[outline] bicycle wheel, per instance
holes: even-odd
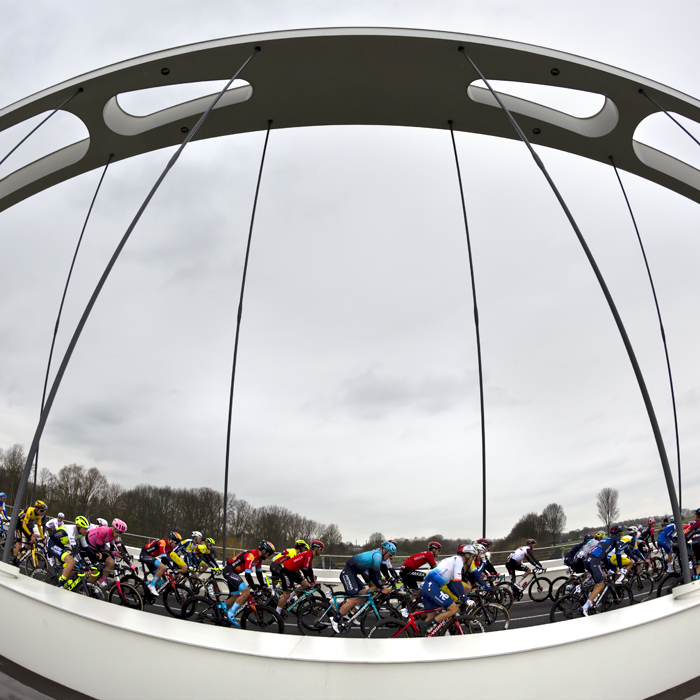
[[[514,602],[514,598],[513,591],[509,585],[504,586],[502,585],[494,588],[496,598],[498,603],[502,605],[507,609],[510,610]]]
[[[221,626],[231,626],[225,616],[209,598],[202,596],[191,596],[183,602],[181,609],[181,618],[202,624]]]
[[[332,631],[330,623],[332,614],[331,609],[331,604],[327,601],[322,603],[315,598],[310,598],[302,603],[298,608],[297,613],[297,626],[302,635],[319,635],[325,632]]]
[[[256,604],[255,609],[248,607],[244,610],[240,618],[240,624],[242,629],[247,630],[272,633],[284,633],[284,623],[282,619],[273,608],[260,604]]]
[[[660,580],[657,589],[656,597],[660,597],[671,594],[673,589],[677,586],[682,585],[683,580],[681,575],[674,572],[669,572]]]
[[[634,603],[634,598],[631,589],[625,584],[617,584],[611,587],[608,587],[599,603],[600,607],[604,612],[610,610],[629,606]]]
[[[98,600],[106,601],[105,592],[100,586],[95,583],[91,582],[86,582],[83,594]]]
[[[510,624],[510,616],[508,610],[502,604],[486,602],[481,605],[471,614],[483,623],[485,627],[488,631],[505,630],[509,628]]]
[[[519,589],[512,583],[508,581],[503,581],[496,586],[499,591],[500,596],[500,588],[507,592],[501,595],[507,596],[509,595],[513,602],[519,600],[522,596],[522,591]]]
[[[632,592],[635,602],[645,602],[651,595],[654,588],[654,582],[650,576],[645,573],[633,575],[628,584]]]
[[[550,593],[552,600],[556,601],[560,597],[565,594],[564,591],[564,586],[567,584],[571,577],[565,576],[561,576],[552,580],[550,588]]]
[[[175,617],[181,617],[182,606],[186,599],[192,596],[192,595],[189,589],[177,583],[175,586],[170,586],[164,591],[163,598],[164,605],[169,614]]]
[[[486,630],[484,623],[472,614],[459,615],[459,614],[449,620],[436,636],[460,636],[478,633],[484,633]]]
[[[127,583],[119,582],[119,585],[113,584],[107,594],[107,598],[108,602],[138,610],[143,610],[143,601],[139,593],[136,588]]]
[[[665,562],[661,559],[657,557],[652,557],[650,566],[651,568],[650,574],[654,581],[658,581],[664,576],[665,570]]]
[[[362,614],[359,621],[362,634],[366,637],[372,627],[381,620],[392,618],[401,620],[402,616],[397,610],[387,603],[377,604],[377,612],[370,606]]]
[[[20,568],[20,572],[25,575],[40,580],[45,580],[48,575],[48,563],[44,554],[40,550],[35,550],[28,555],[24,560]],[[43,578],[40,578],[40,574],[34,575],[34,571],[38,569],[44,572]]]
[[[582,616],[582,607],[586,599],[576,595],[563,595],[554,604],[550,612],[550,623],[558,622],[577,618]]]
[[[367,638],[383,639],[390,638],[413,638],[415,635],[412,625],[408,624],[408,620],[401,620],[394,618],[378,620],[372,628],[368,630]]]
[[[550,598],[551,584],[549,580],[542,578],[537,578],[531,582],[528,589],[528,593],[531,599],[535,602],[543,602]]]

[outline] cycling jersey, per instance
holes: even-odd
[[[314,579],[312,566],[313,562],[313,551],[308,550],[303,552],[298,553],[282,562],[281,567],[290,571],[301,571],[308,572],[307,577],[312,583]]]
[[[188,539],[181,542],[179,546],[175,548],[175,552],[179,555],[183,556],[192,568],[197,568],[200,563],[205,563],[212,567],[216,568],[219,564],[211,554],[209,546],[203,542],[196,544],[192,539]]]
[[[289,548],[275,554],[272,558],[271,562],[276,562],[281,564],[284,559],[293,557],[299,552],[294,548]]]
[[[541,567],[540,561],[538,561],[529,545],[518,547],[508,558],[508,559],[521,565],[525,559],[536,566]]]
[[[469,566],[468,575],[469,582],[473,584],[479,585],[485,588],[490,589],[489,585],[483,581],[482,574],[485,570],[488,560],[485,556],[482,560],[481,556],[478,560],[476,559],[472,560]]]
[[[641,553],[638,548],[637,541],[635,537],[631,535],[626,535],[621,538],[622,543],[625,545],[623,551],[632,559],[639,561],[645,559]]]
[[[89,547],[96,549],[105,549],[108,543],[112,542],[115,538],[111,527],[99,526],[98,527],[88,531],[86,538]]]
[[[624,550],[624,546],[619,538],[615,535],[611,535],[597,542],[597,545],[590,554],[589,557],[596,558],[602,561],[614,550],[614,554],[622,554]]]
[[[658,537],[658,541],[662,541],[667,542],[671,539],[675,533],[676,529],[675,523],[671,523],[663,528],[659,533]]]
[[[641,532],[638,539],[647,543],[655,544],[654,529],[654,525],[650,525]]]
[[[418,569],[427,563],[431,569],[437,565],[433,554],[431,550],[427,550],[413,555],[406,559],[402,565],[401,570],[407,569],[414,570]]]
[[[598,541],[594,539],[584,544],[574,557],[575,561],[580,560],[585,560],[592,552],[598,545]]]
[[[238,574],[244,573],[249,585],[252,587],[254,584],[252,577],[252,570],[255,568],[258,581],[261,587],[266,584],[262,571],[262,559],[260,550],[255,549],[242,552],[235,557],[228,560],[234,572]]]
[[[7,514],[6,510],[6,506],[5,502],[0,502],[0,519],[5,522],[9,522],[10,519]]]
[[[380,574],[383,557],[380,549],[377,549],[359,553],[350,558],[346,563],[346,568],[356,574],[361,574],[365,573],[375,586],[381,587],[381,581]]]
[[[154,564],[154,560],[159,559],[164,563],[169,559],[179,568],[186,568],[186,565],[182,558],[173,549],[169,540],[163,539],[153,541],[144,546],[139,559],[150,567]],[[91,529],[88,533],[88,537],[92,531]]]
[[[40,538],[44,537],[42,525],[42,516],[37,515],[34,506],[20,512],[18,522],[18,530],[22,532],[29,539],[33,534],[33,528],[35,524],[38,529]]]
[[[442,607],[447,607],[453,603],[449,595],[450,591],[456,598],[466,599],[466,592],[462,583],[462,575],[464,567],[464,561],[461,555],[454,555],[443,560],[427,574],[421,586],[421,592],[426,610],[435,605]]]

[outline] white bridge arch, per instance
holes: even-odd
[[[190,129],[211,101],[207,96],[141,118],[123,112],[116,97],[121,93],[167,85],[229,78],[257,46],[261,50],[239,76],[252,86],[229,90],[194,138],[201,139],[260,130],[273,118],[275,129],[319,125],[371,124],[446,129],[450,118],[457,130],[514,139],[518,137],[486,89],[468,85],[478,77],[457,49],[462,45],[489,80],[506,80],[568,88],[605,95],[605,105],[598,114],[584,120],[523,99],[504,95],[505,106],[518,115],[520,124],[532,142],[607,163],[612,154],[617,166],[700,202],[700,170],[632,139],[638,124],[659,110],[638,91],[644,88],[667,109],[700,122],[700,102],[676,90],[625,71],[570,54],[511,41],[438,31],[365,28],[341,28],[287,31],[221,39],[166,50],[114,64],[61,83],[0,110],[0,131],[58,106],[80,88],[81,92],[63,108],[83,121],[90,137],[53,153],[0,180],[0,211],[55,184],[104,165],[111,153],[116,161],[181,143],[184,129]]]

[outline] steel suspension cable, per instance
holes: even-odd
[[[0,160],[0,166],[34,133],[45,123],[60,110],[74,98],[84,90],[81,86],[76,92],[65,100],[47,116],[23,138]]]
[[[678,472],[678,493],[679,509],[682,509],[682,489],[680,445],[676,403],[673,379],[665,331],[660,310],[658,299],[649,264],[638,226],[629,199],[617,168],[614,162],[613,156],[609,156],[612,165],[616,176],[621,188],[634,227],[644,261],[656,309],[659,326],[664,349],[669,381],[673,412]]]
[[[486,538],[486,448],[483,374],[479,319],[471,242],[460,166],[453,127],[453,120],[448,121],[450,129],[459,186],[466,237],[471,282],[476,340],[480,398],[481,443],[482,449],[482,537]]]
[[[687,129],[665,109],[654,99],[646,93],[644,89],[640,88],[638,92],[645,97],[656,106],[670,119],[690,137],[696,144],[700,145],[700,141],[690,133],[691,132]]]
[[[63,309],[68,289],[77,257],[93,208],[108,168],[115,154],[110,154],[100,178],[87,213],[75,250],[66,281],[61,300],[54,328],[52,340],[49,353],[42,396],[41,409],[40,414],[44,408],[52,359]],[[35,501],[39,456],[39,449],[38,447],[34,465],[34,477],[31,502]]]
[[[136,225],[164,179],[179,158],[184,149],[194,136],[229,87],[252,59],[254,55],[260,51],[260,47],[255,47],[254,51],[244,62],[202,115],[173,155],[149,192],[116,248],[95,288],[81,317],[65,353],[50,390],[30,447],[18,490],[15,503],[22,504],[29,475],[37,452],[40,440],[58,390],[76,345],[89,316],[110,273]],[[20,508],[13,507],[9,532],[15,532]],[[8,563],[12,547],[5,547],[2,559],[4,563]]]
[[[266,153],[272,123],[269,119],[261,160],[252,209],[250,224],[243,270],[237,315],[231,378],[228,413],[225,464],[223,527],[223,561],[226,562],[227,509],[231,430],[235,380],[237,364],[237,359],[245,286],[253,231],[259,193]]]
[[[633,348],[612,296],[580,229],[566,203],[544,165],[519,125],[491,85],[461,45],[458,50],[467,60],[483,82],[499,105],[520,138],[526,146],[551,188],[574,231],[594,273],[609,306],[627,353],[640,389],[655,439],[666,483],[673,514],[676,522],[682,523],[679,505],[664,443],[650,396]],[[684,583],[690,583],[691,579],[685,537],[678,537]]]

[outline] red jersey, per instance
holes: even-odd
[[[428,550],[413,555],[405,560],[401,568],[404,569],[404,568],[414,570],[419,568],[427,563],[433,568],[437,565],[434,557],[432,551]]]
[[[313,560],[313,552],[310,550],[301,552],[292,557],[285,560],[281,565],[283,567],[290,571],[296,572],[305,569],[311,569]]]
[[[253,568],[261,572],[262,568],[262,560],[260,551],[256,549],[242,552],[234,558],[228,560],[228,562],[233,568],[236,573],[240,574],[244,572],[250,574]]]
[[[144,546],[143,551],[155,557],[165,555],[169,555],[173,550],[169,540],[163,539],[153,541]]]

